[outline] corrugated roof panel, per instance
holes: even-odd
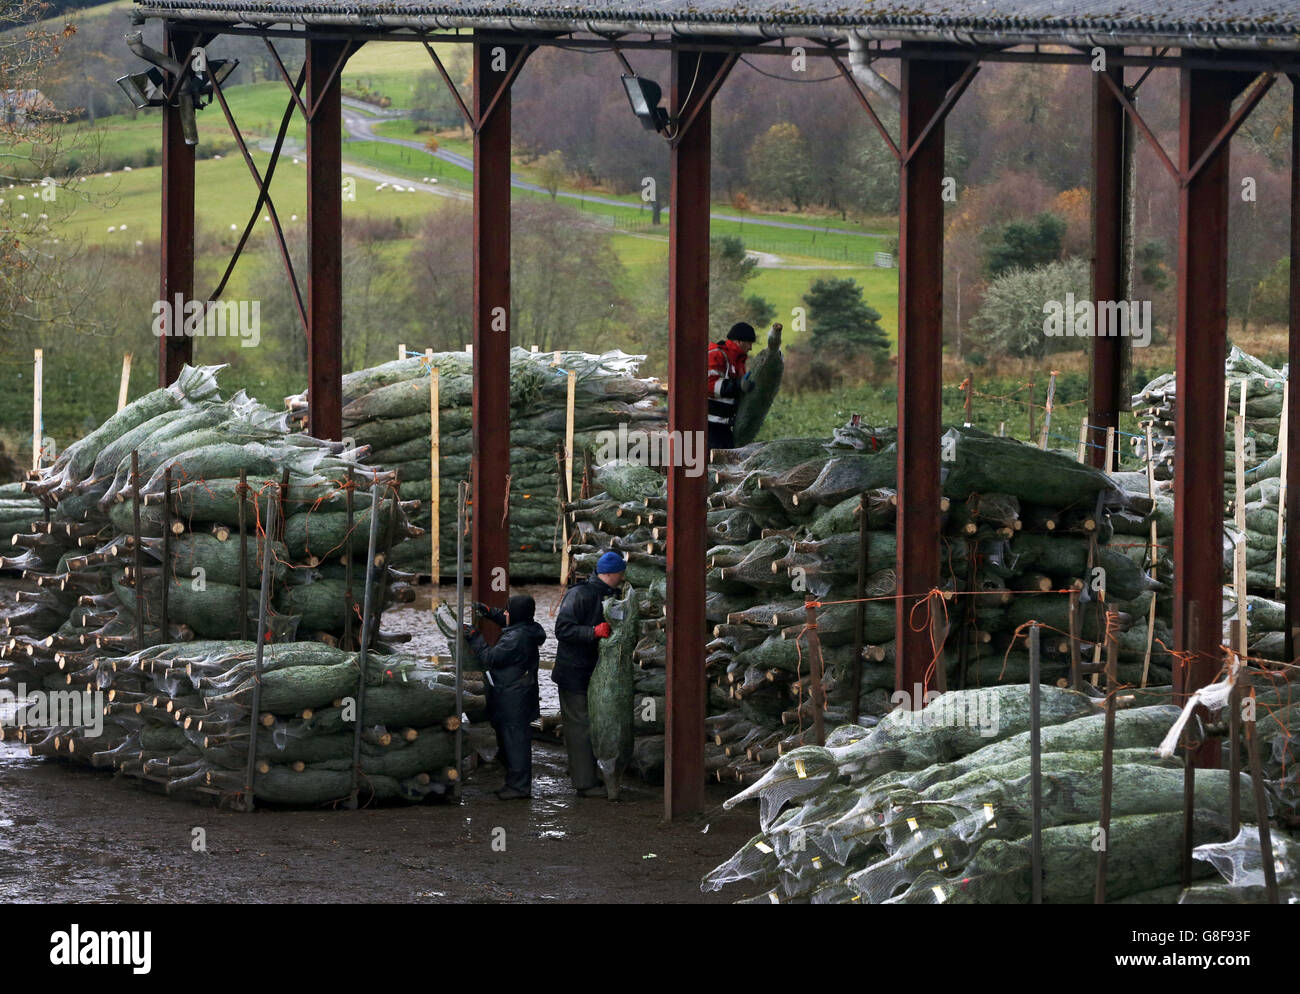
[[[223,21],[240,14],[250,17],[298,20],[329,15],[379,19],[392,26],[404,18],[503,19],[556,22],[557,27],[573,27],[583,21],[733,25],[739,27],[828,27],[877,29],[884,34],[911,29],[1054,34],[1089,32],[1130,35],[1153,34],[1172,40],[1261,36],[1274,41],[1289,36],[1300,43],[1300,4],[1293,0],[986,0],[868,0],[850,4],[837,0],[747,0],[743,3],[714,0],[574,0],[552,3],[523,0],[345,0],[137,0],[137,7],[147,12],[207,12]]]

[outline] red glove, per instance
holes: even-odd
[[[612,633],[611,626],[606,622],[602,622],[594,627],[594,634],[597,639],[609,638]]]

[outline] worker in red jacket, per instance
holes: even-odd
[[[708,424],[708,444],[710,449],[728,449],[734,447],[733,433],[740,396],[749,390],[751,385],[746,370],[747,355],[757,339],[753,326],[745,322],[738,322],[731,327],[725,340],[711,344],[708,353],[708,372],[707,376],[708,396],[707,418]]]

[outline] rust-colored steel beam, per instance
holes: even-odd
[[[940,530],[940,437],[941,433],[942,335],[944,125],[941,114],[953,105],[948,90],[960,80],[968,83],[973,73],[968,65],[925,59],[927,46],[909,45],[901,64],[901,128],[899,148],[907,150],[901,167],[899,248],[897,573],[901,595],[896,602],[896,688],[912,693],[914,685],[924,685],[933,655],[930,627],[920,610],[914,619],[912,610],[940,582],[939,534]],[[913,700],[913,707],[919,709],[924,701]]]
[[[706,381],[709,316],[709,278],[711,107],[701,94],[717,92],[715,84],[729,66],[726,54],[689,52],[673,49],[670,112],[675,120],[692,120],[691,126],[671,148],[668,381],[670,437],[706,445]],[[669,535],[667,553],[667,703],[665,773],[665,814],[670,819],[700,811],[704,802],[705,642],[705,578],[707,475],[690,475],[686,462],[675,452],[668,478]]]
[[[275,208],[268,192],[275,172],[296,104],[301,105],[300,93],[305,82],[306,65],[300,68],[297,84],[290,82],[291,96],[282,117],[265,175],[261,176],[253,166],[252,172],[259,187],[259,196],[217,286],[209,296],[210,301],[218,299],[224,291],[262,212],[264,206],[273,212]],[[302,307],[297,278],[286,250],[282,245],[283,256],[298,306]],[[234,125],[233,116],[229,116],[229,109],[223,100],[222,105],[227,114],[237,143],[243,143],[242,135]],[[220,84],[214,84],[214,90],[221,96]]]
[[[1092,249],[1091,271],[1094,301],[1116,301],[1125,297],[1124,237],[1126,208],[1125,183],[1126,162],[1125,147],[1126,117],[1123,105],[1115,98],[1114,88],[1100,77],[1109,76],[1116,86],[1123,87],[1123,68],[1110,58],[1115,52],[1107,52],[1108,62],[1106,70],[1092,73],[1092,125],[1093,129],[1091,221]],[[1093,338],[1088,415],[1090,446],[1087,450],[1091,465],[1101,467],[1105,460],[1104,442],[1107,428],[1118,428],[1120,412],[1126,407],[1124,371],[1128,341],[1116,336],[1100,337]]]
[[[1290,259],[1289,350],[1290,370],[1300,370],[1300,280],[1300,129],[1293,126],[1291,146],[1291,172]],[[1300,486],[1293,495],[1289,486],[1284,514],[1286,533],[1291,539],[1287,545],[1284,579],[1286,587],[1285,611],[1286,659],[1294,662],[1300,640],[1296,638],[1295,628],[1300,625],[1300,614],[1296,607],[1300,594]],[[1293,476],[1300,471],[1300,396],[1294,388],[1294,378],[1288,378],[1287,389],[1296,396],[1288,398],[1288,423],[1286,427],[1288,473]],[[1293,111],[1293,121],[1300,118],[1300,75],[1291,75]]]
[[[307,311],[279,216],[269,189],[271,179],[278,163],[282,141],[278,138],[265,177],[261,174],[234,118],[220,83],[213,80],[214,92],[225,116],[232,135],[250,173],[259,190],[259,198],[249,224],[253,226],[263,203],[266,208],[289,283],[304,332],[308,335],[310,325]],[[287,132],[288,111],[282,120],[281,135]],[[235,255],[242,251],[245,238],[241,239]],[[234,263],[233,259],[228,266],[227,275],[233,271]],[[219,287],[224,290],[226,276]],[[246,225],[246,233],[251,229]]]
[[[510,554],[508,508],[510,409],[511,286],[510,281],[511,217],[510,161],[511,101],[509,83],[523,54],[523,46],[475,44],[473,50],[474,84],[472,98],[474,118],[481,123],[474,135],[474,190],[473,250],[474,254],[472,516],[472,599],[503,609],[507,598]],[[486,621],[482,628],[490,640],[498,630]]]
[[[172,304],[179,293],[187,302],[192,298],[194,279],[194,255],[195,149],[184,142],[178,108],[169,105],[163,108],[161,173],[162,201],[160,280],[160,299]],[[183,315],[169,307],[163,314],[163,334],[159,340],[158,378],[160,386],[166,386],[178,377],[182,367],[193,360],[193,341],[182,332]],[[164,24],[164,50],[178,61],[187,62],[190,50],[200,40],[198,35],[177,29],[169,21]]]
[[[309,40],[306,45],[306,104],[315,110],[306,123],[308,265],[307,288],[309,412],[309,432],[319,438],[341,440],[342,372],[342,244],[341,95],[337,71],[350,43]]]
[[[879,134],[886,144],[894,158],[901,163],[903,154],[879,117],[854,77],[838,56],[832,53],[831,56],[833,63],[866,113]]]
[[[1174,648],[1190,653],[1175,666],[1174,687],[1178,701],[1214,680],[1221,666],[1221,588],[1224,439],[1223,423],[1226,348],[1229,175],[1228,145],[1224,143],[1180,189],[1176,373],[1178,393],[1174,489]],[[1191,68],[1180,73],[1179,169],[1186,176],[1230,120],[1233,99],[1250,77]],[[1196,765],[1218,765],[1218,744],[1211,741],[1197,751]]]

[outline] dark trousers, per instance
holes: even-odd
[[[730,449],[734,447],[733,427],[729,425],[710,422],[708,424],[708,443],[709,449]]]
[[[532,734],[528,693],[531,688],[516,684],[506,688],[489,690],[492,724],[496,734],[500,758],[506,771],[505,786],[523,793],[531,793],[532,760],[531,756]]]
[[[591,743],[587,696],[586,692],[573,692],[560,689],[559,694],[570,775],[574,788],[580,791],[600,786],[594,753]]]

